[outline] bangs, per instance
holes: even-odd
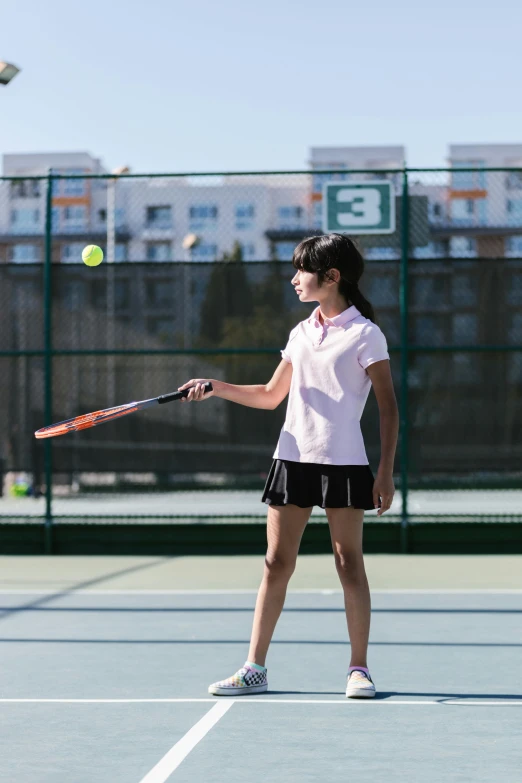
[[[292,264],[296,270],[302,270],[313,273],[317,272],[324,267],[324,259],[320,259],[320,255],[317,251],[317,241],[321,237],[310,237],[300,242],[295,249],[292,258]]]

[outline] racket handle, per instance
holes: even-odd
[[[189,387],[189,388],[171,393],[163,395],[157,398],[158,404],[163,404],[171,401],[180,399],[188,396],[189,390],[195,387]],[[205,393],[214,390],[211,381],[205,383],[203,388]]]

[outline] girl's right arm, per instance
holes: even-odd
[[[292,364],[282,359],[272,378],[267,384],[251,385],[238,385],[230,384],[220,380],[204,378],[192,379],[177,389],[182,390],[191,386],[197,387],[190,391],[186,398],[182,398],[182,402],[187,401],[201,401],[212,396],[216,396],[245,406],[264,409],[275,409],[286,397],[289,391],[292,374]],[[213,392],[203,393],[203,386],[209,379],[213,386]]]

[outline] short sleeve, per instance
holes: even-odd
[[[282,358],[288,363],[292,363],[292,353],[295,346],[295,339],[297,335],[298,331],[298,325],[290,332],[286,346],[281,351]]]
[[[364,327],[362,331],[357,353],[358,362],[363,369],[380,360],[390,359],[388,351],[386,338],[380,328],[371,321]]]

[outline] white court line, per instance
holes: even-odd
[[[244,696],[236,699],[230,698],[219,700],[208,698],[126,698],[89,699],[57,698],[0,698],[0,704],[158,704],[197,703],[210,703],[231,705],[235,703],[276,704],[314,704],[359,705],[370,703],[377,705],[428,705],[465,704],[473,706],[522,706],[522,700],[496,701],[474,701],[469,697],[444,698],[437,700],[404,700],[362,699],[358,700],[341,698],[333,700],[323,699],[284,699],[256,698]]]
[[[142,779],[139,783],[164,783],[192,750],[234,704],[221,702],[214,705],[163,757]]]
[[[0,588],[0,595],[55,595],[60,598],[61,594],[74,595],[97,595],[108,596],[121,595],[125,596],[150,595],[254,595],[258,594],[258,589],[154,589],[123,589],[107,590],[93,589],[75,590],[73,586],[53,589]],[[370,589],[372,594],[389,595],[397,594],[412,595],[424,594],[473,595],[493,594],[504,595],[522,595],[522,588],[505,589],[501,588],[461,588],[436,588],[414,589],[410,588],[384,589]],[[339,589],[320,588],[289,589],[286,594],[341,595],[343,591]]]

